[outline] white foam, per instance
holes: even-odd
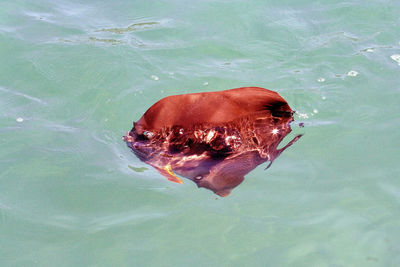
[[[299,118],[308,119],[309,118],[308,114],[304,113],[301,113],[297,112],[297,116],[298,114]]]
[[[392,56],[391,54],[391,59],[395,61],[400,65],[400,54],[393,54]]]
[[[348,72],[347,75],[348,76],[352,77],[356,77],[359,73],[357,71],[353,70],[352,70]]]

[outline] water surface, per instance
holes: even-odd
[[[5,266],[398,266],[400,262],[400,171],[399,163],[400,131],[400,35],[399,2],[387,0],[358,1],[203,1],[195,2],[171,1],[16,1],[0,1],[0,265]],[[260,86],[278,91],[297,112],[290,139],[296,134],[305,133],[301,140],[282,154],[267,171],[261,166],[246,176],[246,180],[227,198],[220,198],[190,182],[180,185],[171,183],[136,158],[122,142],[121,137],[152,103],[167,95],[229,89],[242,86]],[[305,128],[297,127],[303,121]]]

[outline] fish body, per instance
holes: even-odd
[[[282,148],[278,150],[278,145],[287,134],[291,132],[290,123],[293,119],[293,112],[287,102],[277,92],[258,87],[243,87],[230,90],[169,96],[160,100],[150,107],[138,121],[133,123],[133,127],[123,138],[127,144],[139,159],[152,166],[170,181],[182,183],[182,181],[176,174],[189,179],[196,183],[198,187],[204,187],[221,196],[226,196],[244,180],[244,176],[259,165],[267,161],[271,163],[288,147],[301,137],[297,136]]]

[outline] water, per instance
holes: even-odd
[[[15,1],[0,1],[0,266],[400,266],[400,168],[398,164],[400,141],[400,67],[398,61],[400,50],[400,2],[387,0],[357,1],[201,1],[195,2],[173,1]],[[298,142],[279,157],[267,172],[262,165],[247,176],[245,181],[227,198],[220,198],[188,181],[181,185],[168,182],[153,169],[138,160],[122,142],[121,137],[152,103],[167,95],[228,89],[242,86],[260,86],[278,91],[298,113],[289,138],[304,133]],[[297,127],[299,122],[304,122],[305,128]]]

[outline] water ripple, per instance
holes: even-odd
[[[166,216],[168,214],[164,213],[151,212],[149,213],[143,213],[136,211],[132,211],[134,212],[129,212],[117,214],[114,214],[97,218],[88,223],[88,229],[89,232],[93,233],[106,230],[110,228],[114,228],[120,226],[130,225],[135,224],[141,224],[148,221],[161,218]]]
[[[160,26],[160,23],[158,22],[143,22],[139,23],[135,23],[130,25],[126,27],[116,28],[105,28],[98,30],[94,31],[97,32],[109,32],[119,34],[127,33],[135,31],[143,30],[154,29]]]
[[[38,98],[22,93],[15,90],[16,89],[10,90],[0,86],[0,91],[11,95],[23,97],[31,101],[38,103],[42,105],[46,105],[48,104],[44,101]]]

